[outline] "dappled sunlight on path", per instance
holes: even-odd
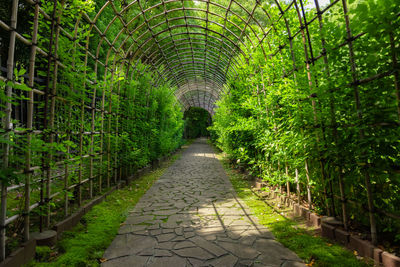
[[[182,153],[181,159],[177,160],[140,200],[119,230],[118,234],[103,256],[107,260],[102,266],[229,266],[304,266],[300,259],[292,252],[273,239],[273,235],[265,227],[260,225],[246,205],[236,195],[220,163],[205,139],[198,139]]]

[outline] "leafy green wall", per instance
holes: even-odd
[[[350,1],[347,26],[341,4],[333,6],[324,16],[320,23],[309,24],[308,31],[299,32],[289,45],[282,47],[282,36],[269,39],[270,55],[266,60],[264,52],[259,48],[254,52],[249,64],[241,68],[237,78],[228,82],[230,91],[219,100],[212,128],[213,139],[220,148],[229,154],[232,161],[248,169],[253,175],[261,178],[280,191],[290,191],[292,197],[300,196],[302,203],[311,205],[319,213],[345,218],[348,227],[367,228],[375,222],[379,237],[396,242],[400,242],[400,223],[398,219],[400,203],[400,142],[398,83],[395,74],[393,55],[399,55],[400,48],[392,42],[400,39],[400,6],[393,1]],[[294,11],[284,15],[289,24],[299,22],[299,15]],[[275,30],[287,38],[286,24],[275,24]],[[355,40],[345,39],[349,28],[354,35],[362,33],[361,37]],[[270,16],[279,16],[279,10],[270,8]],[[313,9],[305,13],[308,21],[314,16]],[[309,49],[312,44],[315,61],[311,62]],[[275,47],[282,48],[272,57]],[[321,55],[319,59],[315,60],[315,55]]]

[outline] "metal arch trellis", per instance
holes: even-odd
[[[303,0],[280,1],[274,0],[268,7],[279,9],[278,15],[274,17],[260,1],[255,1],[249,10],[237,0],[229,0],[227,7],[216,0],[198,0],[193,2],[204,7],[186,7],[194,1],[182,0],[162,0],[151,7],[139,0],[134,0],[125,5],[116,1],[107,1],[92,17],[85,13],[74,23],[72,31],[61,23],[63,9],[68,0],[54,0],[52,14],[47,14],[40,0],[12,0],[10,22],[0,19],[0,27],[9,34],[8,54],[6,76],[0,71],[0,80],[20,85],[14,78],[16,42],[20,42],[30,51],[28,65],[27,84],[31,89],[27,94],[25,119],[22,131],[12,127],[13,103],[7,102],[4,109],[3,129],[8,140],[11,133],[26,137],[25,165],[20,168],[25,177],[24,184],[8,186],[3,182],[1,186],[0,235],[0,261],[6,258],[6,228],[23,218],[23,240],[28,240],[34,211],[45,208],[45,213],[40,215],[40,229],[49,228],[53,224],[50,205],[55,198],[62,194],[65,203],[63,215],[68,216],[73,208],[70,204],[68,192],[77,191],[76,206],[81,206],[83,202],[82,191],[87,190],[90,199],[102,192],[104,185],[108,188],[113,184],[117,184],[132,169],[119,164],[118,155],[111,152],[110,132],[118,136],[120,124],[125,115],[120,113],[120,107],[112,108],[112,99],[125,97],[118,83],[110,85],[115,76],[123,76],[127,79],[135,79],[135,73],[145,73],[149,71],[155,74],[153,81],[155,87],[167,82],[176,89],[175,96],[185,109],[194,106],[202,107],[214,115],[215,103],[225,89],[227,82],[238,77],[238,70],[252,58],[251,52],[261,47],[266,63],[270,57],[283,57],[284,50],[288,52],[294,68],[283,71],[285,77],[295,76],[300,71],[307,72],[310,94],[318,83],[312,75],[310,67],[321,59],[329,74],[326,37],[321,34],[321,53],[314,52],[309,33],[311,23],[317,23],[319,31],[323,32],[323,15],[336,5],[341,5],[346,26],[346,40],[333,49],[348,47],[351,67],[352,83],[347,85],[353,87],[355,94],[355,102],[359,110],[358,85],[394,75],[399,103],[399,75],[396,69],[397,55],[393,52],[393,70],[360,80],[355,65],[353,43],[365,33],[352,34],[346,0],[335,0],[322,9],[318,0],[313,0],[317,13],[307,21]],[[52,155],[41,165],[33,166],[31,144],[34,137],[38,136],[53,145],[60,134],[66,134],[69,142],[76,133],[79,157],[89,159],[88,166],[78,162],[77,183],[68,184],[68,176],[73,174],[74,158],[55,159],[55,166],[63,166],[65,170],[62,176],[64,193],[51,191],[51,186],[61,174],[54,174],[56,168],[50,163]],[[73,51],[84,53],[84,69],[82,73],[82,88],[88,89],[89,101],[83,99],[75,101],[64,98],[58,87],[58,70],[67,68],[58,55],[58,44],[63,37],[74,43]],[[78,129],[65,133],[56,128],[57,103],[80,110],[79,119],[82,124]],[[7,217],[7,192],[24,187],[24,205],[20,212]],[[345,181],[339,179],[340,196],[335,196],[330,189],[323,191],[328,211],[332,210],[328,203],[335,203],[334,198],[340,199],[342,216],[347,227],[347,205],[352,202],[347,199],[343,190]],[[21,3],[32,6],[32,28],[29,36],[18,31],[18,13]],[[40,19],[51,22],[51,32],[48,38],[48,47],[41,47],[38,42]],[[47,60],[47,78],[45,91],[35,80],[39,67],[38,56]],[[368,207],[372,237],[376,241],[375,213],[370,191],[369,191]],[[36,128],[35,113],[40,109],[36,100],[40,98],[45,99],[44,124]],[[32,181],[41,168],[44,172],[40,179],[33,182],[41,184],[39,200],[32,201]],[[304,64],[296,58],[293,43],[298,36],[304,52]],[[12,145],[4,143],[3,168],[8,168]],[[79,31],[88,25],[85,42],[76,42]],[[294,12],[299,16],[295,26],[291,25],[287,18],[288,12]],[[108,11],[113,14],[105,27],[97,24]],[[94,171],[95,161],[108,163],[106,170]],[[5,90],[8,99],[18,89],[7,83]],[[279,38],[280,45],[275,47],[270,44],[269,37]],[[254,14],[260,10],[266,17],[262,22]],[[91,131],[85,131],[83,123],[89,118]],[[366,188],[370,190],[368,172],[364,173]],[[111,29],[116,25],[121,28],[111,37]],[[94,142],[100,142],[100,151],[94,151]],[[111,127],[111,116],[115,116],[115,128]],[[322,126],[316,133],[317,140],[322,133]],[[214,9],[224,10],[224,15],[218,14]],[[132,9],[138,11],[135,16],[130,17]],[[396,45],[392,37],[391,43],[394,52]],[[313,113],[318,112],[313,99]],[[279,32],[278,26],[284,28],[286,33]],[[83,140],[87,135],[90,139],[89,144]],[[322,178],[326,180],[322,165],[321,172]],[[177,7],[167,8],[172,4],[181,4]],[[234,22],[230,16],[234,16],[240,23]],[[91,42],[98,37],[97,45]],[[96,126],[96,121],[101,121],[100,126]],[[159,13],[155,12],[160,8],[164,9]],[[400,118],[400,104],[397,111]]]
[[[142,45],[137,48],[137,51],[145,44],[151,40],[155,40],[155,36],[154,35],[145,41],[144,41]],[[145,10],[145,11],[142,10],[143,15],[146,11],[147,11],[152,9],[160,5],[161,4],[159,4]],[[138,14],[137,16],[127,23],[127,25],[128,25],[135,21],[139,16]],[[143,23],[137,27],[134,31],[140,29],[142,26],[143,28]],[[124,9],[126,10],[136,2],[133,2]],[[160,15],[155,15],[155,16],[149,19],[149,21],[155,17],[159,16]],[[198,9],[190,9],[190,8],[186,10],[200,10]],[[197,19],[203,19],[201,18],[195,17],[191,17]],[[140,37],[145,35],[146,33],[145,31]],[[150,26],[148,25],[149,30],[152,31]],[[193,49],[192,45],[191,44],[190,47],[192,51]],[[184,25],[184,27],[188,28],[188,25]],[[220,59],[221,53],[221,52],[220,50],[219,57]],[[168,27],[169,32],[171,28],[172,27]],[[189,32],[187,32],[187,35],[190,36]],[[229,63],[228,66],[226,69],[228,70],[229,68]],[[244,32],[244,30],[240,32],[243,34]],[[146,55],[147,49],[146,52],[142,54],[145,55]],[[104,6],[101,10],[101,11],[104,10]],[[162,22],[158,24],[158,25],[164,23]],[[158,26],[156,24],[156,26],[152,27],[154,28]],[[161,34],[161,32],[160,32],[156,35]],[[236,43],[234,42],[230,41],[234,44]],[[237,27],[238,27],[236,24],[234,25]],[[218,34],[218,32],[214,32],[217,34]],[[178,19],[182,19],[180,18],[175,18]],[[192,25],[195,26],[199,26],[197,25]],[[225,29],[227,28],[224,25]],[[168,2],[172,2],[174,1],[170,1]],[[240,38],[236,38],[239,39],[240,42]],[[136,54],[137,52],[133,53]],[[184,10],[186,9],[184,8],[183,8]],[[229,10],[226,11],[229,12]],[[121,15],[117,16],[120,17],[120,16]],[[243,18],[242,21],[244,21]],[[246,26],[248,24],[247,22]],[[114,40],[113,44],[115,42]],[[233,58],[231,57],[230,57],[231,59]],[[106,4],[105,7],[107,4],[106,2]],[[150,46],[149,49],[151,48]]]

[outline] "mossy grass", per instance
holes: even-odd
[[[218,156],[224,167],[237,194],[249,207],[254,215],[259,219],[259,223],[269,228],[271,232],[275,235],[277,241],[293,251],[309,266],[344,267],[373,266],[372,261],[365,259],[358,259],[354,253],[335,243],[319,236],[313,228],[308,226],[300,219],[289,218],[288,216],[283,216],[285,211],[272,206],[261,199],[251,190],[250,182],[244,178],[244,175],[232,168],[229,164],[228,160],[224,154],[217,152]]]
[[[54,248],[41,247],[37,247],[37,257],[27,265],[30,266],[99,266],[104,252],[116,235],[119,228],[126,218],[129,212],[135,205],[143,195],[164,172],[179,156],[179,154],[174,154],[169,161],[163,163],[161,167],[131,182],[129,186],[115,191],[108,196],[105,201],[97,205],[81,219],[78,225],[71,230],[63,233],[62,238]]]

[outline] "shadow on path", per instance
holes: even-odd
[[[198,139],[184,151],[181,156],[146,193],[137,204],[119,230],[119,233],[104,254],[107,261],[103,263],[101,267],[118,266],[166,266],[170,267],[189,266],[305,266],[295,254],[275,240],[271,232],[257,221],[244,202],[237,198],[234,190],[220,162],[215,156],[212,148],[206,143],[206,139]]]

